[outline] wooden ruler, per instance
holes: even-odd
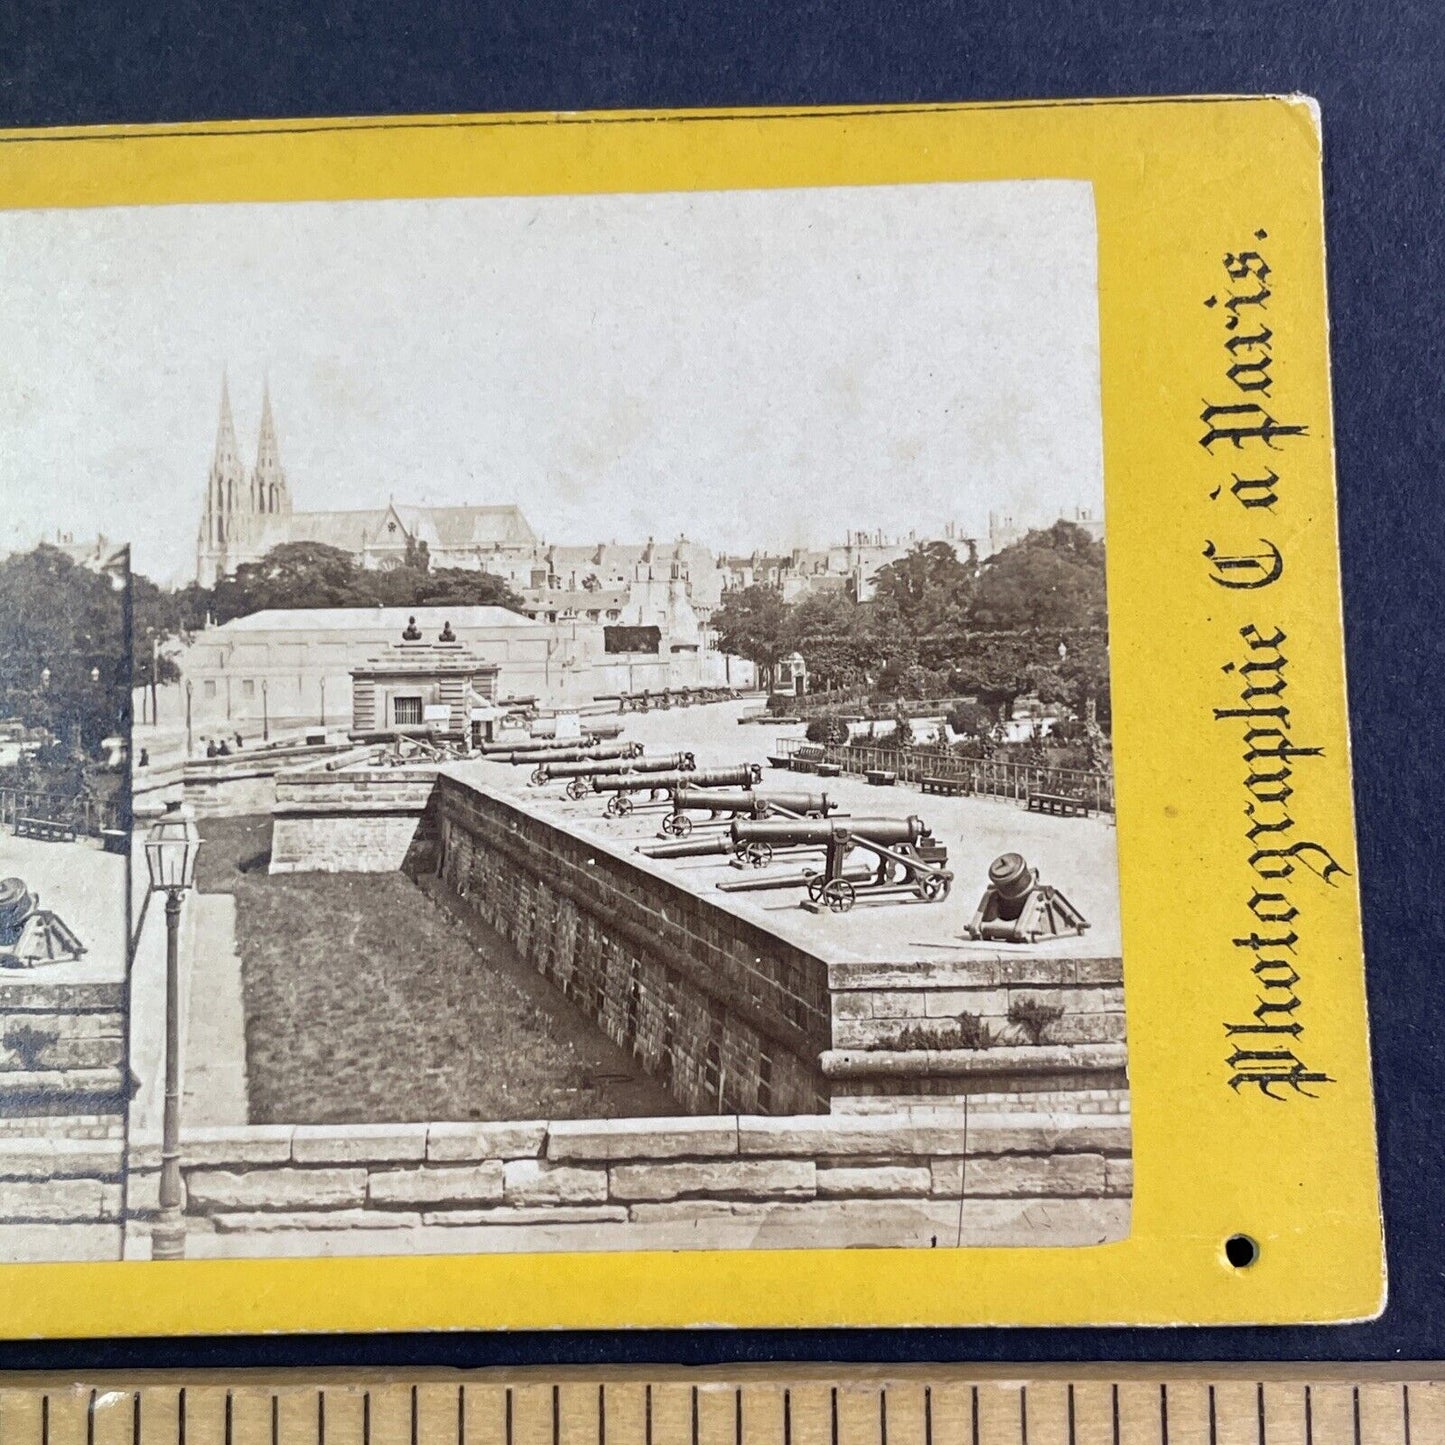
[[[701,1370],[557,1369],[391,1374],[351,1372],[211,1375],[182,1373],[84,1379],[21,1375],[0,1377],[0,1445],[1445,1445],[1445,1366],[1074,1367],[868,1369],[790,1366]]]

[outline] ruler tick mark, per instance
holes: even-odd
[[[187,1423],[187,1389],[183,1387],[179,1390],[178,1399],[177,1435],[178,1445],[186,1445]]]
[[[466,1437],[466,1412],[465,1385],[459,1385],[457,1399],[457,1439],[458,1445],[465,1445]]]
[[[552,1388],[552,1445],[560,1445],[560,1386],[555,1384]],[[411,1445],[418,1445],[414,1437]]]
[[[695,1384],[691,1390],[691,1437],[692,1445],[698,1445],[699,1439],[699,1393],[698,1388]]]
[[[785,1388],[783,1398],[783,1435],[784,1445],[792,1445],[791,1391]]]
[[[645,1421],[645,1445],[653,1445],[653,1420],[652,1397],[652,1387],[650,1383],[645,1387],[644,1409]],[[738,1436],[739,1445],[741,1441],[741,1429],[739,1425]],[[511,1436],[509,1428],[508,1435],[508,1445],[511,1445]]]
[[[97,1391],[92,1389],[89,1393],[87,1405],[86,1428],[86,1439],[87,1445],[95,1445],[95,1417],[97,1398]]]
[[[505,1394],[505,1445],[513,1445],[514,1429],[514,1404],[513,1391],[511,1387],[507,1387]],[[650,1445],[650,1429],[649,1431],[649,1445]]]
[[[1355,1386],[1352,1391],[1353,1403],[1353,1425],[1354,1445],[1362,1445],[1361,1420],[1359,1387]]]
[[[933,1445],[933,1428],[931,1387],[925,1387],[924,1394],[924,1427],[925,1445]]]
[[[599,1382],[597,1399],[598,1417],[598,1445],[606,1445],[606,1409],[605,1386]]]
[[[224,1445],[233,1445],[234,1430],[233,1425],[233,1396],[232,1391],[228,1389],[225,1396],[224,1421]]]
[[[830,1391],[830,1435],[831,1445],[838,1445],[839,1436],[838,1393],[836,1385]]]
[[[319,1389],[317,1393],[317,1437],[318,1445],[325,1445],[326,1423],[326,1411],[325,1406],[326,1402],[324,1389]]]
[[[1306,1445],[1313,1445],[1314,1438],[1313,1433],[1312,1396],[1311,1386],[1307,1383],[1304,1390],[1305,1428],[1305,1437]]]
[[[1019,1391],[1019,1401],[1020,1433],[1021,1445],[1028,1445],[1028,1420],[1027,1397],[1027,1387],[1021,1385]]]
[[[743,1439],[743,1396],[740,1386],[735,1392],[735,1445],[742,1445]],[[650,1386],[649,1389],[649,1445],[651,1440],[650,1431]]]
[[[1119,1392],[1118,1384],[1114,1383],[1111,1387],[1112,1417],[1112,1437],[1113,1445],[1120,1445],[1120,1415]]]
[[[1266,1445],[1266,1420],[1264,1387],[1261,1381],[1257,1386],[1257,1410],[1258,1432],[1258,1445]]]
[[[410,1445],[418,1445],[419,1431],[418,1386],[412,1385],[410,1392]]]
[[[50,1397],[48,1392],[42,1395],[41,1410],[41,1445],[49,1445],[50,1439]]]
[[[1160,1390],[1160,1435],[1161,1445],[1169,1445],[1169,1423],[1167,1385],[1161,1381]]]
[[[371,1393],[369,1389],[363,1392],[362,1407],[362,1435],[363,1445],[370,1445],[371,1425]]]
[[[1403,1445],[1412,1445],[1411,1438],[1411,1418],[1409,1385],[1405,1384],[1402,1388],[1402,1411],[1403,1433]]]
[[[1217,1445],[1217,1427],[1215,1387],[1211,1384],[1208,1388],[1208,1411],[1209,1445]]]
[[[271,1430],[271,1445],[280,1445],[279,1416],[279,1397],[273,1392],[270,1403],[271,1407],[270,1418]]]
[[[1067,1387],[1067,1433],[1068,1445],[1076,1445],[1076,1427],[1075,1394],[1074,1384],[1070,1383]]]
[[[141,1437],[141,1413],[142,1405],[141,1392],[137,1390],[132,1393],[132,1445],[140,1445]]]
[[[971,1388],[971,1429],[972,1445],[980,1445],[980,1430],[979,1393],[978,1386],[974,1384]]]

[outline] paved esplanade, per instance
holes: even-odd
[[[815,915],[799,907],[803,890],[728,895],[717,890],[717,882],[756,876],[751,868],[739,871],[723,857],[657,860],[632,855],[643,869],[655,869],[823,956],[834,960],[1018,956],[1117,957],[1121,950],[1116,831],[1111,817],[1063,818],[1031,813],[1009,798],[923,796],[915,786],[876,787],[857,777],[822,778],[768,768],[765,760],[777,737],[801,737],[803,725],[739,724],[739,716],[756,709],[757,703],[731,702],[624,715],[624,738],[644,743],[649,753],[693,750],[699,769],[756,761],[764,766],[761,789],[823,791],[839,803],[839,812],[863,816],[921,817],[946,848],[955,880],[949,897],[939,904],[906,898],[870,900],[865,893],[847,915]],[[1052,940],[1031,948],[970,941],[963,934],[984,890],[989,862],[1006,851],[1019,852],[1082,911],[1091,926],[1085,934]],[[629,851],[637,844],[659,841],[663,808],[646,808],[647,793],[633,795],[640,809],[623,819],[604,816],[605,795],[589,795],[577,803],[563,796],[561,783],[529,787],[530,767],[474,761],[450,766],[446,771],[537,803],[555,822],[563,820]],[[781,854],[768,871],[796,872],[804,863],[821,864],[821,851],[796,862]]]

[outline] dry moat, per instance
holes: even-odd
[[[455,921],[404,874],[267,874],[272,824],[270,815],[204,819],[197,881],[202,892],[234,894],[237,943],[242,967],[250,1123],[342,1123],[675,1116],[689,1112],[500,939]]]

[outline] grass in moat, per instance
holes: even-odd
[[[399,874],[267,874],[272,819],[262,816],[203,820],[198,872],[199,889],[236,895],[237,939],[243,971],[250,1118],[253,1123],[352,1123],[660,1116],[687,1112],[503,943],[484,948],[407,877]]]

